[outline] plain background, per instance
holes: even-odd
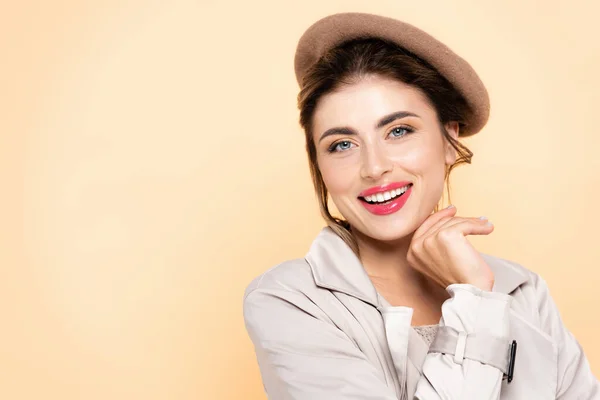
[[[472,238],[477,249],[518,262],[544,276],[568,327],[582,343],[595,373],[600,374],[599,249],[597,200],[600,193],[600,168],[598,123],[600,52],[599,6],[593,1],[351,1],[167,1],[149,0],[21,1],[0,5],[0,399],[265,399],[258,369],[242,320],[242,293],[252,278],[281,261],[303,256],[322,225],[309,177],[303,135],[298,124],[293,58],[296,42],[308,25],[331,12],[366,11],[403,19],[433,34],[471,62],[489,89],[492,101],[491,117],[484,131],[466,142],[475,153],[473,164],[454,170],[452,200],[461,216],[487,216],[497,227],[491,236]]]

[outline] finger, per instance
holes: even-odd
[[[443,229],[449,228],[455,225],[460,223],[469,221],[477,224],[481,224],[485,225],[489,221],[486,219],[471,217],[454,217],[447,220],[443,220],[438,223],[431,228],[429,232],[430,235],[434,235],[438,232]]]
[[[479,221],[478,222],[469,220],[465,220],[445,228],[439,230],[437,234],[440,235],[453,234],[465,236],[470,235],[487,235],[491,233],[494,229],[493,224],[487,222]]]
[[[452,225],[462,221],[466,219],[462,217],[452,216],[447,216],[449,217],[445,217],[438,221],[432,226],[431,226],[427,232],[425,232],[423,236],[430,236],[434,234],[439,231],[442,227]]]
[[[423,235],[428,232],[430,228],[444,218],[451,217],[455,215],[456,211],[456,207],[452,207],[450,208],[446,208],[434,213],[427,218],[415,231],[413,238],[417,238]]]

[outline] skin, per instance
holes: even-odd
[[[436,111],[421,90],[385,77],[370,75],[325,95],[319,101],[313,119],[313,133],[317,150],[317,163],[331,198],[341,214],[350,224],[361,254],[361,262],[379,293],[393,305],[408,306],[414,308],[412,325],[436,324],[441,316],[441,305],[449,297],[446,287],[452,283],[465,283],[472,284],[483,290],[491,290],[494,280],[492,272],[465,237],[471,234],[490,234],[494,226],[478,218],[456,217],[456,208],[445,209],[431,214],[443,194],[445,168],[456,161],[456,151],[443,136],[437,118]],[[408,181],[413,184],[412,192],[403,208],[392,214],[381,216],[369,213],[358,197],[359,193],[371,187],[398,181]],[[417,116],[404,116],[377,127],[382,118],[400,111],[407,111]],[[449,134],[457,138],[460,131],[455,121],[445,125]],[[323,135],[333,128],[347,128],[330,135]]]

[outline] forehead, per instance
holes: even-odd
[[[406,84],[400,81],[376,76],[370,76],[348,85],[343,85],[336,90],[325,95],[319,100],[313,119],[315,133],[323,131],[332,127],[343,126],[350,126],[360,129],[373,129],[373,124],[382,117],[396,111],[411,111],[425,118],[435,118],[435,111],[431,106],[426,96],[420,89]]]

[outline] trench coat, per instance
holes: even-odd
[[[390,305],[376,290],[359,260],[348,245],[327,226],[318,234],[305,257],[283,262],[254,279],[245,290],[243,308],[246,329],[253,343],[265,391],[270,400],[328,400],[343,399],[366,400],[419,399],[510,399],[569,400],[600,399],[600,384],[593,374],[580,344],[564,325],[544,280],[537,274],[514,262],[480,252],[496,276],[492,291],[484,291],[470,284],[451,284],[446,289],[450,296],[442,306],[442,315],[435,339],[430,347],[411,326],[413,308]]]

